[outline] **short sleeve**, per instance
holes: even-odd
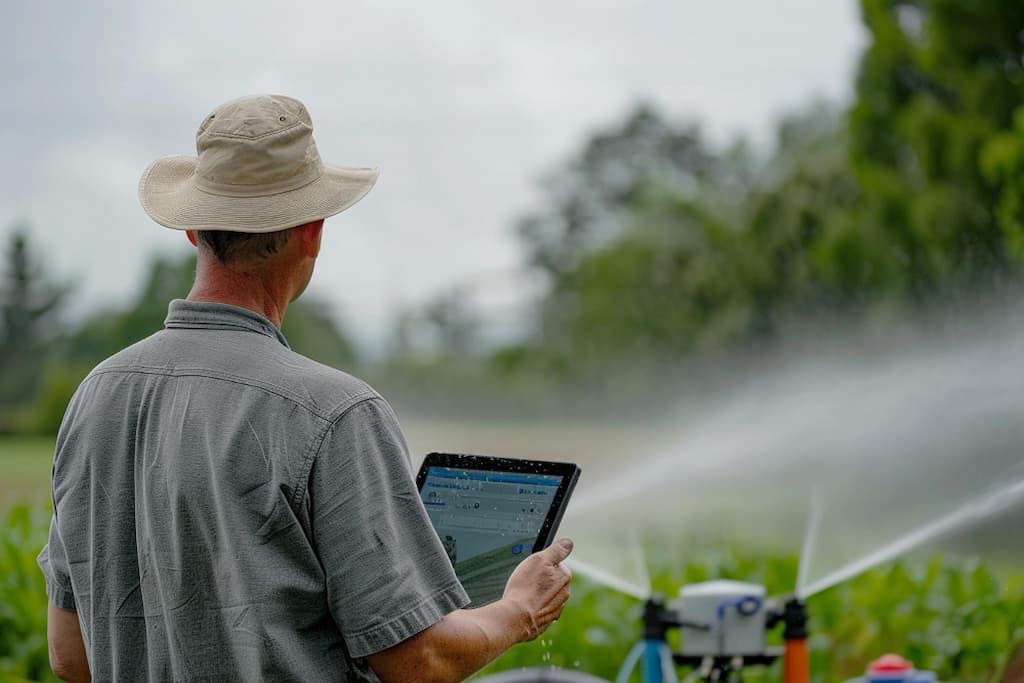
[[[36,559],[44,575],[47,594],[51,603],[55,606],[70,610],[77,610],[71,583],[68,564],[64,547],[58,532],[56,516],[52,516],[48,541]]]
[[[398,644],[469,602],[422,504],[412,474],[408,451],[394,414],[386,402],[376,397],[357,404],[338,418],[327,433],[311,470],[308,494],[314,541],[326,575],[328,605],[353,657],[362,657]]]

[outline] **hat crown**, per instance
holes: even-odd
[[[200,125],[196,135],[197,163],[195,173],[195,186],[208,193],[227,196],[263,196],[296,189],[314,181],[323,174],[323,166],[313,138],[313,124],[307,109],[298,99],[276,95],[256,95],[240,98],[223,104],[206,117]]]
[[[216,108],[203,119],[196,133],[197,156],[170,155],[153,161],[140,177],[138,195],[144,210],[157,223],[176,230],[204,230],[261,233],[274,232],[338,214],[362,199],[376,182],[380,169],[322,163],[313,138],[313,125],[307,108],[298,100],[286,96],[262,94],[238,98]]]

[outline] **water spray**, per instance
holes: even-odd
[[[1024,397],[1020,360],[1023,324],[1018,318],[994,335],[987,325],[977,337],[930,340],[879,357],[803,362],[765,375],[712,402],[666,446],[626,468],[617,468],[576,500],[569,519],[594,536],[591,543],[581,539],[570,563],[576,572],[644,601],[643,638],[628,655],[618,679],[623,682],[640,666],[645,683],[676,682],[676,666],[690,670],[684,682],[740,680],[745,669],[779,663],[782,683],[806,683],[810,677],[806,599],[876,566],[941,540],[957,546],[966,530],[986,525],[998,540],[986,540],[988,547],[1020,556],[1018,515],[1024,515],[1024,481],[1019,460],[1020,404]],[[793,596],[771,599],[761,585],[716,581],[686,586],[671,600],[653,595],[635,535],[622,540],[615,532],[642,527],[652,533],[655,520],[683,520],[712,537],[727,531],[733,541],[796,546],[805,493],[811,501]],[[858,683],[925,683],[935,676],[893,656],[875,661]],[[575,680],[570,672],[547,671],[542,679],[525,670],[514,683]],[[669,648],[666,633],[680,636],[678,648]],[[1003,680],[1024,681],[1020,668],[1010,667],[1016,677]],[[784,646],[770,647],[779,629]]]

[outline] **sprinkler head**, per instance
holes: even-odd
[[[644,632],[644,640],[664,640],[668,629],[679,625],[678,617],[675,611],[666,607],[665,596],[659,593],[655,593],[646,601],[643,614]]]
[[[806,605],[803,601],[796,597],[792,597],[784,604],[781,616],[781,620],[784,625],[784,629],[783,636],[785,640],[792,640],[805,639],[809,636],[807,627],[808,617]]]

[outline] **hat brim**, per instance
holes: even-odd
[[[194,181],[197,158],[184,156],[171,156],[159,159],[151,164],[141,176],[138,193],[143,209],[158,224],[177,230],[212,230],[253,233],[274,232],[338,214],[356,203],[372,189],[379,175],[379,168],[360,168],[323,165],[324,171],[319,178],[300,188],[263,196],[240,197],[212,194],[197,187]]]

